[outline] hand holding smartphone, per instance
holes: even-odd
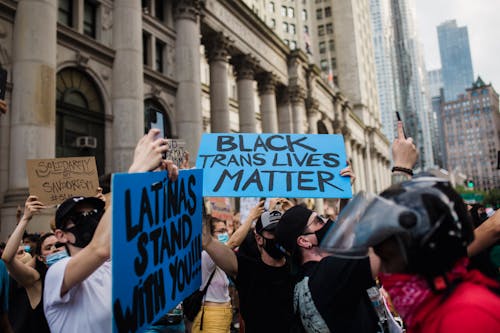
[[[402,123],[402,127],[403,133],[405,140],[407,137],[404,129],[404,125],[402,121],[402,120],[398,111],[395,111],[396,115],[398,121]]]

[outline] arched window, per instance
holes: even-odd
[[[100,93],[92,79],[86,74],[76,69],[70,68],[60,71],[57,75],[56,147],[56,157],[64,157],[95,156],[99,175],[104,174],[104,151],[105,147],[104,122],[104,110],[102,98]]]
[[[144,114],[145,134],[152,128],[159,128],[161,132],[159,133],[163,137],[172,138],[172,134],[170,121],[163,107],[157,100],[153,99],[146,99],[144,103]]]

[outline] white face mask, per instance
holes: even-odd
[[[218,234],[218,239],[221,243],[226,244],[228,242],[229,238],[229,236],[227,232],[220,234]]]

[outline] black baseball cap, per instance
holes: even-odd
[[[290,208],[283,214],[277,226],[274,234],[278,244],[283,251],[284,252],[289,255],[293,255],[297,247],[297,238],[302,234],[313,211],[304,207],[301,204]]]
[[[91,205],[95,208],[99,210],[103,210],[105,206],[105,202],[99,198],[93,197],[88,197],[77,196],[66,199],[59,207],[56,212],[55,220],[55,224],[57,229],[63,229],[67,218],[76,206],[80,204],[87,203]]]

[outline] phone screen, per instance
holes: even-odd
[[[7,70],[2,68],[0,68],[0,99],[5,99],[6,86],[7,80]]]

